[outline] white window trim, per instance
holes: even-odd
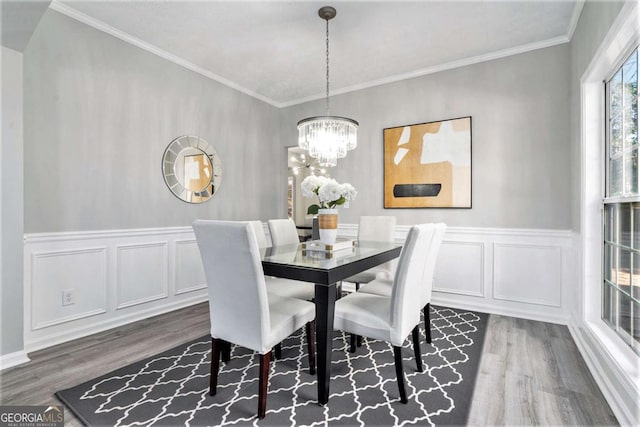
[[[581,231],[581,287],[578,291],[579,303],[573,320],[579,334],[574,334],[588,365],[621,424],[639,424],[640,420],[637,403],[640,397],[640,358],[601,318],[602,260],[602,203],[604,195],[605,159],[605,98],[603,94],[603,83],[628,51],[640,38],[640,8],[635,0],[625,4],[581,79]]]

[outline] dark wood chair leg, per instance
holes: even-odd
[[[311,375],[315,375],[316,367],[316,362],[315,339],[315,321],[313,320],[307,323],[306,326],[307,346],[309,367],[309,371]]]
[[[211,360],[210,381],[210,388],[209,393],[212,397],[216,394],[217,388],[217,380],[219,368],[220,356],[221,344],[221,340],[212,338]]]
[[[358,291],[360,287],[360,283],[356,283],[358,282],[354,283],[355,285],[355,290]]]
[[[282,347],[281,343],[277,343],[279,344],[276,344],[274,354],[276,360],[281,359],[282,357]]]
[[[220,340],[220,341],[222,360],[224,363],[228,363],[230,361],[231,349],[231,345],[228,341]]]
[[[262,420],[265,416],[269,373],[270,366],[271,352],[259,356],[260,361],[259,364],[259,385],[258,408],[258,418]]]
[[[402,349],[398,346],[394,346],[394,357],[397,379],[400,397],[403,404],[406,404],[408,401],[406,394],[404,382],[404,375],[402,363]]]
[[[425,307],[423,308],[424,318],[425,330],[426,342],[429,344],[433,343],[432,342],[431,331],[430,308],[430,303],[427,303]]]
[[[356,349],[356,335],[354,334],[350,334],[350,340],[349,353],[355,353]]]
[[[362,336],[358,335],[356,341],[356,343],[357,347],[361,347],[363,342],[363,340]]]
[[[414,351],[414,355],[416,359],[416,364],[418,372],[423,372],[423,366],[422,362],[420,344],[419,327],[417,324],[412,331],[412,336]]]

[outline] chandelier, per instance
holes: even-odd
[[[318,13],[320,17],[326,21],[326,115],[306,118],[299,121],[297,125],[299,133],[298,147],[308,151],[310,156],[316,159],[321,166],[330,167],[337,166],[337,158],[343,158],[347,155],[347,151],[353,150],[357,145],[357,136],[358,122],[349,118],[329,115],[329,90],[330,86],[329,75],[329,20],[336,16],[336,9],[328,5],[319,9]]]

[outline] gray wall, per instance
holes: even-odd
[[[2,142],[0,149],[0,243],[0,355],[21,351],[23,347],[23,232],[23,95],[22,87],[23,77],[23,55],[18,52],[2,47],[2,112],[1,116]]]
[[[581,227],[580,209],[581,191],[581,132],[580,125],[581,103],[580,80],[590,63],[594,55],[621,9],[625,2],[612,1],[606,2],[596,1],[587,1],[584,6],[570,45],[571,63],[570,86],[571,90],[570,107],[571,114],[570,118],[571,128],[571,156],[572,174],[571,178],[572,206],[572,228],[578,232]]]
[[[340,212],[340,221],[355,223],[360,215],[396,215],[399,225],[441,220],[452,226],[563,229],[571,228],[571,189],[569,125],[569,46],[566,44],[501,59],[477,64],[333,97],[331,114],[348,116],[359,121],[358,148],[347,155],[331,173],[334,178],[352,183],[358,191],[358,199],[350,203],[350,208]],[[383,147],[382,132],[384,128],[465,116],[472,116],[472,209],[383,209]],[[296,145],[296,124],[299,119],[324,112],[323,101],[315,101],[283,110],[281,117],[282,146]],[[282,172],[281,181],[287,180]]]
[[[279,187],[278,176],[286,170],[284,154],[280,149],[278,115],[277,109],[53,11],[47,10],[24,53],[25,187],[25,233],[177,226],[188,226],[197,218],[244,219],[268,219],[281,213],[273,200],[273,193],[286,191],[286,183]],[[223,179],[219,192],[207,203],[192,206],[175,198],[165,186],[160,170],[163,151],[172,139],[183,134],[196,134],[209,141],[220,154],[223,164]]]

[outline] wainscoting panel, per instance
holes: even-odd
[[[462,241],[443,241],[437,263],[434,276],[434,291],[448,293],[480,297],[484,297],[484,242]]]
[[[168,241],[130,245],[116,245],[117,262],[116,269],[117,273],[116,288],[116,309],[121,309],[149,302],[168,297],[168,262],[167,251]]]
[[[97,315],[106,312],[107,306],[106,247],[87,247],[82,249],[35,252],[31,254],[31,276],[33,287],[31,295],[31,322],[33,330],[37,330],[72,321]],[[62,297],[65,292],[69,294],[73,304],[65,304]]]
[[[561,307],[562,283],[562,251],[560,247],[523,244],[494,243],[494,281],[493,296],[497,299],[556,307]]]
[[[199,249],[195,240],[190,238],[189,240],[180,240],[175,242],[175,258],[176,262],[175,277],[175,281],[176,285],[175,290],[175,294],[181,294],[206,288],[206,280],[203,266],[200,257]]]
[[[570,299],[572,281],[576,279],[573,263],[573,232],[565,230],[500,229],[492,228],[448,227],[435,268],[432,302],[441,305],[543,321],[566,324],[571,314],[567,303]],[[339,224],[339,235],[357,238],[357,224]],[[404,241],[411,226],[398,225],[395,235],[397,241]]]
[[[206,285],[200,257],[191,227],[32,234],[25,236],[24,276],[25,280],[25,350],[29,352],[201,302],[207,300]],[[73,302],[63,306],[64,290],[72,290]]]
[[[35,234],[25,235],[25,350],[29,352],[207,300],[205,278],[192,227],[170,228]],[[433,304],[565,324],[568,319],[567,297],[574,271],[571,266],[573,245],[572,232],[559,230],[486,229],[459,227],[448,227],[435,270]],[[339,224],[339,235],[356,238],[357,224]],[[410,227],[402,224],[396,228],[396,238],[399,242],[405,239]],[[63,306],[62,291],[73,289],[73,304]]]

